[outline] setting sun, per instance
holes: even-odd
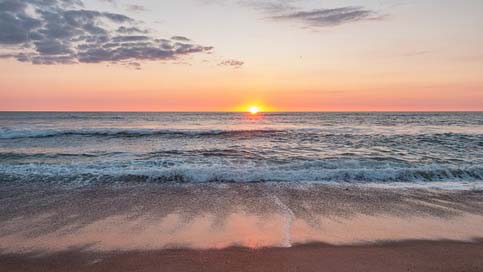
[[[257,106],[253,106],[249,107],[248,111],[252,114],[256,114],[260,112],[260,108]]]

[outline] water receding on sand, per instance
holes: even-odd
[[[361,244],[392,240],[449,240],[468,241],[483,237],[483,198],[480,191],[402,190],[392,190],[353,186],[252,184],[190,185],[163,186],[142,184],[130,186],[65,189],[52,188],[14,187],[2,192],[3,196],[10,194],[10,202],[3,201],[0,231],[0,248],[7,252],[60,251],[75,248],[83,248],[96,251],[131,250],[152,250],[172,248],[218,249],[233,246],[253,248],[270,247],[288,247],[298,244],[317,242],[339,245]]]

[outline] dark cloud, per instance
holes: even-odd
[[[358,7],[340,7],[342,8],[324,9],[318,9],[307,11],[297,11],[280,15],[275,15],[270,17],[271,19],[281,21],[296,21],[312,27],[322,27],[335,26],[347,23],[365,20],[373,20],[383,18],[373,11]]]
[[[119,62],[136,63],[143,60],[173,60],[185,55],[212,51],[212,47],[194,44],[187,38],[180,36],[175,36],[171,39],[165,39],[154,37],[149,31],[138,28],[135,20],[125,15],[121,14],[84,9],[81,1],[75,0],[0,0],[0,58],[14,58],[22,62],[29,62],[37,64]]]
[[[134,35],[130,35],[128,36],[117,36],[112,38],[111,41],[114,42],[133,42],[142,41],[146,41],[150,40],[150,37],[148,36],[143,36],[139,35],[135,36]]]
[[[182,36],[174,36],[170,39],[183,42],[190,42],[190,39],[186,37]]]
[[[222,66],[230,66],[235,68],[239,68],[244,65],[244,62],[242,61],[230,59],[228,60],[224,60],[217,65]]]
[[[128,27],[122,26],[117,29],[118,34],[119,33],[124,34],[143,33],[147,34],[148,32],[147,30],[143,30],[137,27]]]

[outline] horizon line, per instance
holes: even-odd
[[[107,110],[98,110],[100,111],[92,110],[27,110],[0,110],[0,113],[30,113],[34,112],[45,113],[70,113],[68,112],[77,113],[248,113],[248,111],[148,111],[129,111],[117,110],[113,111]],[[436,113],[455,112],[453,113],[462,112],[483,112],[483,108],[482,110],[364,110],[356,111],[358,110],[338,111],[260,111],[259,114],[268,113],[426,113]]]

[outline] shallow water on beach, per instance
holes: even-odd
[[[153,250],[179,248],[218,249],[235,246],[251,248],[274,247],[291,247],[298,244],[319,242],[334,245],[369,244],[388,241],[423,240],[444,240],[471,241],[483,238],[483,198],[481,192],[461,191],[422,190],[418,189],[392,190],[353,186],[306,185],[246,184],[205,185],[201,184],[179,185],[138,184],[131,186],[102,186],[91,188],[69,188],[59,189],[54,186],[12,186],[0,189],[0,252],[54,252],[80,248],[93,251],[114,251]]]
[[[182,248],[207,249],[221,249],[234,246],[250,248],[277,247],[288,247],[308,243],[325,243],[333,245],[350,245],[392,241],[421,240],[443,240],[466,241],[483,237],[483,229],[481,225],[483,216],[473,215],[458,216],[451,220],[439,218],[411,216],[406,218],[377,216],[360,216],[353,218],[314,218],[320,225],[314,226],[301,219],[288,219],[278,214],[260,216],[242,213],[235,213],[219,219],[215,214],[203,214],[187,222],[178,214],[171,214],[157,220],[149,218],[140,218],[133,220],[129,215],[109,217],[79,229],[69,226],[56,232],[34,237],[17,234],[0,237],[0,246],[5,252],[60,251],[75,248],[84,248],[97,251],[115,251],[152,250]],[[31,220],[19,220],[8,224],[32,224]]]
[[[28,182],[37,181],[78,186],[101,183],[146,182],[167,183],[216,182],[269,182],[374,183],[389,184],[394,182],[436,184],[440,187],[479,189],[483,178],[483,112],[455,113],[262,113],[255,115],[240,113],[14,113],[2,112],[0,116],[0,182]]]

